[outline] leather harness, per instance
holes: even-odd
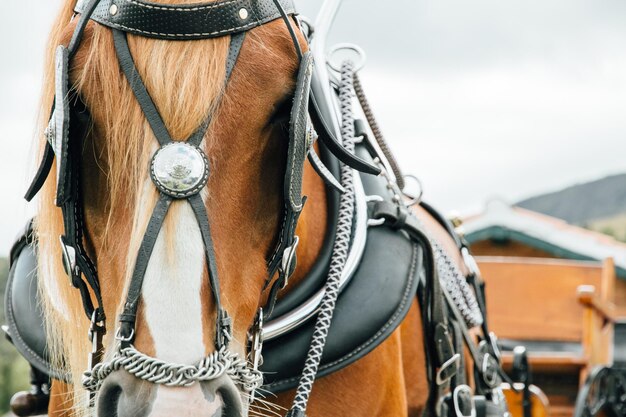
[[[216,262],[206,208],[199,193],[207,182],[210,168],[200,144],[210,123],[210,114],[186,142],[173,142],[135,67],[127,42],[127,33],[160,39],[181,40],[231,36],[225,82],[234,68],[246,31],[282,17],[291,35],[300,63],[290,124],[287,166],[284,179],[284,204],[283,219],[275,250],[268,261],[269,304],[266,308],[271,314],[278,295],[295,268],[296,225],[306,199],[301,194],[304,161],[307,157],[329,186],[341,192],[341,186],[313,150],[314,128],[326,152],[325,159],[331,156],[363,173],[377,174],[385,169],[374,146],[366,136],[356,155],[346,152],[327,121],[329,117],[328,104],[310,88],[315,79],[311,52],[302,53],[292,25],[295,11],[291,0],[223,0],[214,3],[176,6],[133,0],[79,0],[75,10],[79,17],[69,46],[58,46],[56,53],[55,101],[46,135],[47,141],[41,165],[26,195],[30,201],[44,184],[56,155],[57,161],[57,205],[62,209],[65,231],[60,239],[66,271],[81,295],[86,315],[91,321],[92,352],[90,367],[100,361],[106,322],[97,272],[83,245],[84,220],[80,182],[82,146],[91,122],[87,109],[69,83],[69,69],[89,19],[112,28],[118,61],[160,145],[151,165],[151,176],[160,194],[140,247],[117,334],[123,346],[132,344],[137,310],[144,274],[157,236],[171,202],[175,199],[187,199],[197,219],[203,239],[212,295],[217,310],[216,349],[227,347],[231,334],[230,318],[221,305]],[[485,410],[500,380],[498,358],[494,343],[484,321],[483,328],[485,339],[478,348],[470,348],[479,380],[477,398],[468,389],[462,359],[462,343],[473,346],[462,317],[441,285],[431,245],[419,222],[401,202],[386,197],[369,205],[369,216],[385,226],[371,233],[387,237],[374,239],[374,252],[383,254],[390,241],[401,239],[405,248],[405,270],[395,273],[398,278],[394,291],[399,295],[388,303],[386,312],[371,316],[377,329],[363,332],[356,345],[342,346],[346,340],[337,335],[350,324],[350,317],[342,323],[340,313],[335,333],[330,335],[330,349],[319,375],[324,375],[346,366],[372,350],[398,326],[408,311],[408,296],[417,293],[421,301],[429,379],[431,388],[427,413],[433,415],[449,414],[458,417],[475,416],[481,394]],[[294,387],[295,375],[285,370],[278,345],[295,348],[310,339],[311,326],[302,326],[268,346],[269,352],[265,368],[278,373],[266,379],[266,388],[277,392]],[[187,189],[159,176],[159,157],[167,158],[171,149],[199,164],[201,173]],[[347,306],[354,305],[366,291],[377,290],[363,282],[369,276],[364,268],[355,277],[344,297]],[[427,209],[447,228],[465,255],[468,248],[443,218],[427,205]],[[477,271],[472,271],[474,288],[484,315],[484,294]],[[292,354],[289,371],[301,367],[302,355]],[[46,368],[44,352],[35,367]],[[12,338],[19,338],[19,331],[14,324]],[[369,181],[365,175],[363,182],[366,189]]]

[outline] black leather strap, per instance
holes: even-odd
[[[201,39],[225,36],[246,31],[281,17],[281,13],[277,9],[272,0],[225,0],[209,3],[185,5],[172,5],[135,0],[102,0],[92,15],[92,19],[106,26],[126,32],[148,37],[173,40]],[[292,0],[279,0],[288,15],[296,12]],[[84,1],[79,1],[75,9],[76,13],[82,13],[88,9]]]
[[[203,240],[205,249],[205,255],[209,273],[210,287],[216,307],[218,318],[216,325],[216,346],[218,349],[228,344],[231,336],[231,324],[227,314],[223,308],[221,303],[219,279],[215,252],[212,238],[211,229],[204,202],[198,193],[188,198],[188,200],[195,214]]]
[[[31,183],[25,195],[26,201],[31,201],[41,188],[45,182],[49,174],[54,157],[52,145],[47,141],[44,147],[44,152],[36,174]],[[84,4],[83,11],[77,23],[70,41],[66,49],[67,61],[71,61],[76,52],[81,41],[87,24],[92,14],[100,0],[90,0]],[[55,99],[50,114],[52,119],[54,110],[57,105],[57,100]],[[55,96],[64,98],[61,101],[69,100],[68,96],[59,96],[55,94]]]
[[[161,193],[153,211],[145,232],[137,255],[133,272],[130,282],[123,311],[120,315],[119,319],[121,323],[120,336],[129,341],[134,330],[136,315],[146,270],[156,241],[173,198]]]
[[[70,60],[71,60],[77,51],[83,36],[86,27],[96,8],[101,0],[90,0],[88,1],[84,1],[83,8],[72,36],[68,45],[69,56]]]
[[[54,152],[51,145],[46,141],[42,158],[36,173],[27,191],[24,196],[25,200],[29,202],[36,196],[43,186],[48,176],[51,169],[54,158]]]
[[[126,33],[119,30],[113,30],[113,35],[114,43],[119,64],[122,69],[141,108],[158,142],[163,146],[173,141],[158,110],[147,90],[143,81],[137,70],[128,45]]]
[[[227,58],[225,83],[227,84],[231,77],[235,65],[239,56],[245,37],[245,31],[231,36],[229,50]],[[212,113],[210,112],[203,122],[191,136],[187,142],[195,146],[199,146],[204,137],[212,119]]]
[[[271,317],[278,293],[285,285],[288,278],[295,267],[295,255],[293,264],[283,268],[281,264],[286,250],[294,245],[295,239],[295,231],[299,217],[306,200],[302,195],[302,185],[304,165],[308,152],[312,145],[312,140],[309,122],[308,109],[313,66],[313,56],[309,50],[302,57],[296,83],[290,121],[286,169],[284,179],[284,214],[278,241],[276,247],[268,261],[268,276],[264,288],[268,288],[272,284],[268,298],[268,302],[264,309],[266,317]],[[279,277],[271,284],[277,271]]]

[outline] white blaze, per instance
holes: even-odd
[[[194,364],[205,355],[205,347],[203,342],[201,288],[205,261],[203,241],[191,206],[184,200],[174,211],[171,207],[167,216],[169,221],[174,221],[174,236],[166,236],[165,225],[161,230],[156,241],[154,249],[147,268],[142,290],[142,300],[147,324],[154,343],[156,357],[167,362]],[[166,238],[173,243],[173,253],[168,253]]]

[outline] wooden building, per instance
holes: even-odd
[[[616,282],[613,302],[619,306],[626,306],[626,244],[618,241],[609,236],[569,224],[562,220],[517,207],[512,207],[501,201],[495,200],[488,203],[485,210],[480,214],[466,218],[460,229],[471,246],[474,256],[508,256],[530,258],[544,258],[602,262],[608,258],[612,258],[615,266]]]
[[[552,417],[568,417],[572,415],[578,390],[593,367],[600,365],[609,365],[624,360],[623,349],[616,349],[616,341],[620,340],[620,329],[626,328],[623,319],[626,303],[626,245],[604,235],[571,225],[554,218],[494,201],[489,204],[482,214],[465,219],[461,229],[479,263],[487,288],[487,309],[491,328],[501,339],[505,369],[511,365],[513,346],[526,345],[536,384],[543,389],[550,399]]]

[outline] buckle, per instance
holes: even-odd
[[[283,289],[288,285],[289,279],[292,274],[295,270],[296,252],[299,242],[299,237],[295,234],[293,243],[289,246],[284,249],[279,270],[284,276],[284,281],[282,285],[281,289]]]
[[[456,353],[442,364],[436,375],[436,381],[437,385],[442,385],[447,382],[456,374],[458,370],[461,357],[460,353]]]
[[[62,254],[62,261],[63,267],[67,275],[71,278],[79,273],[77,266],[76,259],[76,249],[72,246],[67,244],[63,235],[62,234],[59,238]]]
[[[476,417],[476,410],[475,401],[471,389],[468,385],[460,385],[454,388],[452,397],[455,415],[457,417]],[[465,414],[463,404],[460,403],[465,399],[469,399],[469,408],[470,406],[469,414]]]
[[[248,339],[250,344],[250,351],[248,356],[253,370],[257,371],[263,362],[262,350],[264,337],[263,330],[263,310],[261,307],[258,311],[255,321],[248,335]],[[251,403],[255,400],[256,389],[250,393],[250,398],[249,402]]]
[[[56,134],[55,115],[56,109],[52,114],[47,126],[44,131],[44,136],[47,141],[52,148],[55,149],[56,147]]]
[[[124,343],[128,343],[132,341],[134,339],[135,331],[134,327],[131,327],[131,330],[129,335],[125,336],[122,335],[121,327],[118,327],[116,331],[115,338],[116,340]]]
[[[229,343],[232,339],[232,320],[226,311],[222,309],[220,313],[218,313],[216,333],[216,344],[218,348],[224,347],[227,348]]]
[[[98,320],[98,311],[97,309],[93,311],[91,318],[90,327],[88,333],[88,337],[92,345],[92,349],[88,357],[88,370],[92,370],[95,365],[101,361],[102,351],[102,340],[105,333],[105,326],[103,322]]]
[[[482,360],[481,369],[482,379],[490,388],[494,388],[497,384],[498,372],[498,364],[494,357],[489,353],[485,353]]]

